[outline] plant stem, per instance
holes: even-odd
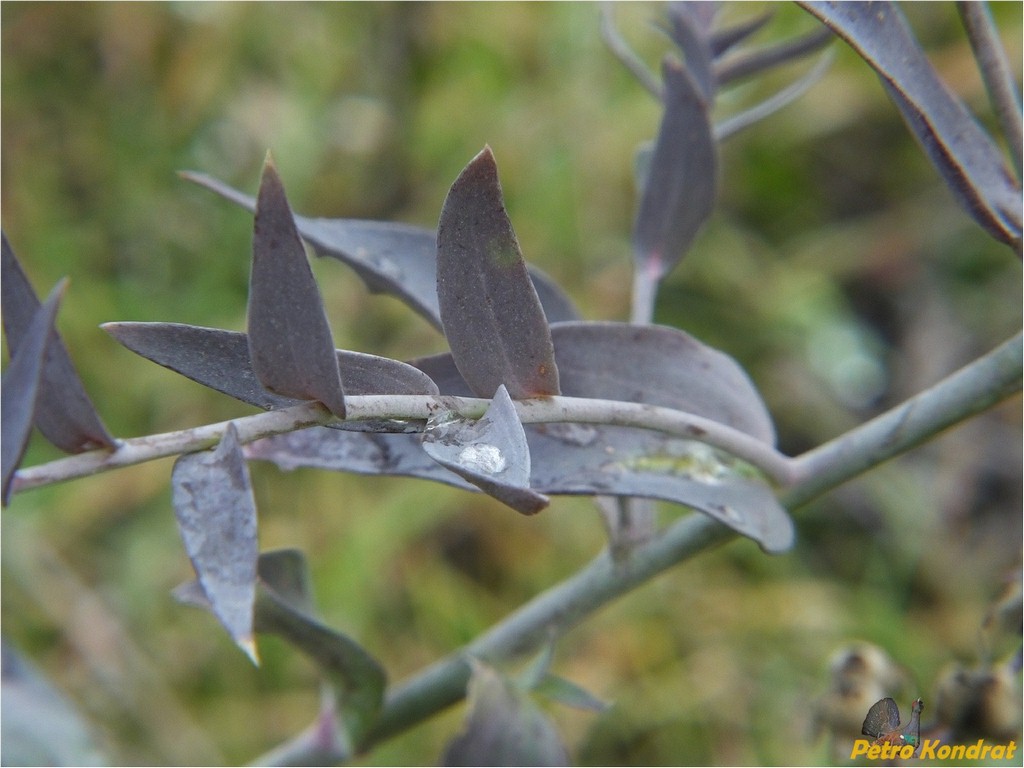
[[[617,560],[606,549],[584,569],[525,604],[461,650],[447,656],[391,690],[380,716],[361,748],[367,748],[414,725],[463,698],[469,674],[468,656],[495,662],[534,651],[554,630],[565,631],[614,599],[689,558],[734,538],[736,534],[722,525],[702,515],[690,515],[674,523],[654,539],[634,546],[625,559]],[[959,421],[979,413],[1020,390],[1022,374],[1022,339],[1019,335],[929,389],[866,424],[794,460],[801,470],[801,479],[783,496],[787,508],[794,510],[821,493],[913,447]]]
[[[531,652],[548,639],[553,631],[560,634],[610,602],[684,560],[732,538],[731,530],[701,515],[692,515],[678,521],[657,537],[636,546],[623,561],[613,558],[608,550],[603,551],[584,569],[522,606],[463,649],[444,658],[394,689],[387,698],[382,712],[363,745],[363,750],[403,730],[463,698],[470,671],[467,659],[473,657],[496,662]]]
[[[244,444],[263,437],[325,423],[332,418],[328,411],[317,403],[304,403],[293,407],[228,421],[173,432],[120,440],[115,450],[94,450],[18,471],[14,477],[12,492],[17,492],[167,457],[211,448],[219,442],[229,424],[234,424],[238,431],[239,441]]]
[[[1022,389],[1022,335],[1018,335],[911,399],[845,434],[794,459],[795,483],[782,497],[783,505],[792,509],[881,463],[926,441],[952,425],[978,414]]]
[[[989,96],[1001,126],[1005,141],[1012,157],[1018,180],[1022,177],[1022,132],[1021,103],[1012,71],[992,20],[987,2],[965,2],[961,0],[957,5]]]
[[[637,79],[644,88],[659,100],[663,100],[663,89],[656,77],[622,37],[615,26],[613,15],[613,4],[609,2],[602,3],[601,30],[602,36],[611,51],[620,61]]]
[[[300,405],[223,422],[174,432],[122,440],[115,451],[96,450],[17,471],[12,490],[17,492],[174,455],[208,449],[219,441],[230,422],[237,427],[240,443],[244,444],[265,437],[338,421],[319,404],[305,403]],[[792,460],[765,443],[735,429],[703,417],[663,407],[628,402],[566,397],[549,397],[516,401],[516,407],[522,422],[527,424],[564,422],[613,425],[645,428],[713,445],[761,469],[777,484],[786,486],[790,482]],[[489,403],[487,399],[423,395],[368,395],[346,397],[347,421],[388,420],[424,420],[440,410],[450,411],[460,417],[474,419],[483,415]]]

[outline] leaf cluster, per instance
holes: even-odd
[[[663,61],[661,80],[636,69],[664,106],[657,137],[638,159],[639,203],[633,229],[634,322],[585,321],[562,289],[525,260],[504,204],[494,153],[485,146],[455,179],[441,207],[436,232],[400,224],[294,215],[269,154],[255,199],[199,172],[185,177],[254,212],[246,333],[172,323],[109,322],[104,328],[125,347],[165,367],[253,406],[275,411],[308,404],[319,426],[243,442],[234,424],[227,424],[214,448],[180,456],[171,477],[177,524],[198,580],[178,590],[180,599],[207,607],[255,662],[255,632],[279,634],[312,658],[323,671],[328,689],[320,721],[288,747],[298,754],[338,761],[365,747],[384,702],[386,675],[378,662],[350,638],[321,624],[313,611],[303,559],[297,552],[259,553],[256,510],[247,461],[377,475],[408,475],[485,493],[524,515],[537,514],[556,494],[667,500],[698,511],[771,552],[783,552],[793,544],[793,523],[777,495],[780,479],[755,458],[732,455],[696,426],[685,436],[614,422],[590,423],[568,416],[532,422],[529,409],[564,398],[669,409],[696,417],[775,453],[775,426],[756,387],[735,360],[681,330],[648,323],[659,284],[677,266],[712,213],[718,179],[718,143],[793,97],[770,100],[729,126],[713,125],[710,111],[719,92],[736,81],[818,50],[829,38],[819,32],[776,48],[733,52],[768,21],[767,17],[719,29],[712,6],[685,3],[670,6],[667,33],[679,52]],[[1021,251],[1020,182],[963,106],[937,80],[895,7],[806,3],[808,9],[854,46],[876,70],[906,122],[962,205],[990,235]],[[4,377],[3,498],[10,498],[33,423],[52,444],[69,453],[121,450],[87,397],[54,324],[63,283],[40,303],[3,237],[3,322],[13,357]],[[350,266],[372,291],[394,295],[444,334],[450,352],[403,361],[337,349],[303,243]],[[445,753],[451,764],[479,763],[483,754],[546,762],[566,760],[556,735],[522,692],[474,659],[467,730]],[[353,397],[424,397],[428,415],[353,416]],[[458,398],[485,398],[486,410],[471,417],[459,411]],[[587,695],[549,681],[566,699]]]

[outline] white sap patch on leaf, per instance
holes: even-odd
[[[469,444],[461,450],[458,456],[458,462],[468,470],[490,474],[496,474],[504,471],[508,464],[507,460],[500,449],[493,445],[485,443]]]

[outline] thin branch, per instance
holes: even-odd
[[[390,690],[380,716],[360,749],[364,750],[415,725],[463,698],[469,675],[468,657],[497,662],[530,653],[543,643],[553,629],[561,632],[575,625],[611,601],[669,569],[736,536],[734,532],[704,515],[689,515],[671,525],[655,539],[636,545],[624,559],[615,559],[607,549],[582,570],[520,607],[470,644],[444,658]],[[792,511],[816,496],[913,447],[959,421],[969,418],[1020,391],[1022,374],[1022,339],[1020,335],[870,423],[794,460],[807,474],[784,495],[784,502]]]
[[[645,428],[709,444],[725,451],[759,468],[778,485],[787,485],[791,477],[791,459],[760,440],[716,421],[677,410],[645,404],[571,397],[549,397],[516,401],[515,406],[524,424],[568,422]],[[340,422],[317,403],[305,403],[288,408],[175,432],[122,440],[115,451],[92,451],[21,470],[14,475],[13,491],[17,492],[174,455],[208,449],[217,444],[230,422],[238,429],[239,442],[245,444],[261,438],[314,426]],[[399,421],[424,420],[442,409],[469,420],[481,417],[489,404],[487,399],[421,395],[368,395],[346,397],[347,422],[386,419]]]
[[[602,3],[601,28],[602,36],[611,51],[630,72],[635,76],[642,86],[659,100],[663,100],[663,89],[656,77],[647,67],[619,33],[614,23],[612,2]]]
[[[961,0],[957,5],[992,104],[1000,123],[1006,144],[1011,154],[1018,180],[1022,178],[1022,134],[1021,100],[1013,74],[989,11],[988,4],[984,2],[965,2]]]
[[[783,497],[784,506],[796,507],[877,465],[926,441],[952,425],[978,414],[1022,390],[1022,336],[1018,335],[991,352],[954,373],[939,383],[893,409],[794,460],[797,475],[795,484]]]

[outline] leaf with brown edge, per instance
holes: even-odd
[[[35,424],[47,440],[67,453],[77,453],[103,447],[116,448],[115,440],[108,432],[86,392],[84,387],[59,333],[54,329],[46,350],[38,393],[39,404],[34,417]],[[0,306],[2,310],[3,324],[12,355],[19,349],[40,303],[4,234],[2,238],[2,278],[0,282]]]
[[[344,393],[333,341],[320,294],[311,270],[278,174],[268,153],[261,182],[254,221],[253,257],[248,300],[248,342],[253,371],[263,387],[276,394],[301,400],[318,400],[336,415],[345,416]]]
[[[559,394],[559,384],[548,322],[532,282],[504,206],[494,156],[487,146],[464,169],[449,190],[440,215],[437,237],[437,290],[443,327],[458,368],[476,396],[489,397],[503,384],[513,399]]]
[[[1009,170],[1000,151],[959,98],[948,89],[920,47],[898,6],[890,2],[820,2],[808,0],[799,3],[846,41],[878,74],[885,89],[900,111],[909,128],[960,204],[990,235],[1003,242],[1019,246],[1022,230],[1020,186]]]

